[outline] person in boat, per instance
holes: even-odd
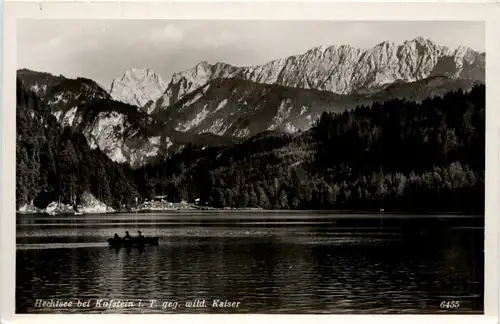
[[[114,238],[112,238],[116,241],[119,241],[120,239],[120,238],[116,232],[114,235]]]
[[[138,231],[138,238],[144,238],[144,236],[143,236],[141,231]]]
[[[126,230],[124,239],[130,240],[131,238],[131,237],[128,231],[127,232]]]

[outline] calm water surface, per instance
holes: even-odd
[[[483,313],[484,282],[483,227],[477,216],[441,215],[334,214],[306,212],[275,213],[269,212],[179,212],[163,213],[67,216],[17,215],[17,230],[16,311],[20,313],[68,312],[151,313],[360,313]],[[127,229],[134,236],[139,229],[147,236],[160,236],[160,246],[114,250],[104,242],[115,233],[122,235]],[[91,301],[92,307],[51,308],[35,306],[36,299],[74,301]],[[134,308],[95,308],[98,299],[134,301]],[[145,304],[154,298],[159,306],[166,302],[178,302],[177,308],[137,307],[140,298]],[[241,302],[238,308],[212,308],[214,299]],[[440,309],[440,301],[459,301],[458,309]],[[186,307],[185,302],[204,299],[209,307]]]

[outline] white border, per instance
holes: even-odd
[[[388,316],[382,315],[172,315],[167,317],[160,315],[147,315],[148,320],[160,323],[165,321],[183,323],[201,321],[253,323],[263,321],[282,323],[292,321],[339,322],[421,323],[491,323],[498,323],[499,291],[498,241],[499,209],[498,189],[500,182],[498,171],[500,158],[498,144],[500,134],[499,123],[500,95],[499,91],[500,65],[500,7],[492,1],[480,4],[458,3],[376,3],[290,2],[286,3],[270,2],[173,2],[102,2],[98,0],[94,2],[29,2],[25,0],[21,2],[4,2],[3,77],[1,144],[2,169],[1,178],[2,189],[1,238],[1,255],[0,308],[1,322],[27,323],[35,320],[50,323],[82,322],[90,320],[111,323],[127,321],[141,321],[142,315],[14,315],[15,273],[15,137],[16,33],[16,21],[22,18],[113,19],[221,19],[274,20],[442,20],[477,20],[486,22],[486,61],[487,115],[486,128],[487,132],[486,149],[486,222],[485,315],[392,315]]]

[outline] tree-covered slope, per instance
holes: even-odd
[[[355,94],[341,95],[326,91],[288,87],[274,84],[263,84],[235,78],[223,79],[215,79],[192,91],[170,106],[154,111],[150,116],[164,127],[175,129],[181,132],[200,133],[212,133],[217,135],[241,138],[246,138],[267,130],[277,130],[292,133],[310,128],[314,122],[324,112],[341,112],[355,108],[360,105],[369,105],[375,102],[383,102],[388,100],[404,98],[418,102],[430,97],[441,96],[450,91],[461,89],[468,90],[475,86],[475,81],[461,79],[457,80],[444,77],[434,77],[413,82],[397,82]]]
[[[228,142],[209,147],[193,144],[186,138],[186,147],[166,160],[161,160],[138,169],[113,162],[97,148],[92,149],[81,130],[71,127],[63,128],[35,94],[18,82],[17,105],[17,206],[34,200],[39,206],[57,200],[72,202],[84,191],[90,191],[100,200],[115,207],[132,206],[136,197],[140,200],[166,194],[171,201],[200,199],[202,204],[218,207],[253,207],[291,209],[301,208],[316,209],[376,209],[411,211],[469,211],[482,212],[484,207],[485,115],[485,86],[476,86],[469,92],[453,91],[440,98],[427,99],[419,103],[401,100],[392,100],[336,114],[324,113],[315,125],[308,131],[292,134],[270,131],[262,132],[246,140],[236,143]]]
[[[295,135],[265,132],[230,147],[206,149],[189,148],[164,163],[154,166],[148,166],[136,172],[143,187],[138,190],[148,195],[166,194],[172,199],[199,199],[209,205],[216,206],[280,208],[300,208],[323,209],[337,208],[414,211],[483,211],[484,205],[485,118],[484,86],[477,86],[469,92],[458,91],[450,92],[443,97],[428,99],[418,103],[401,100],[393,100],[337,114],[324,113],[316,125],[309,131]]]

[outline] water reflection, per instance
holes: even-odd
[[[193,299],[215,299],[241,301],[240,308],[200,308],[156,309],[138,308],[101,310],[96,308],[55,310],[65,312],[163,312],[320,313],[431,313],[439,311],[440,300],[457,299],[461,301],[460,312],[483,312],[483,281],[482,234],[481,230],[449,228],[444,235],[414,237],[403,236],[396,223],[383,228],[359,226],[361,230],[345,227],[341,229],[316,224],[277,227],[240,225],[203,227],[195,226],[182,226],[174,227],[159,225],[140,229],[148,235],[160,235],[160,246],[125,249],[115,249],[99,244],[114,233],[132,229],[128,227],[103,226],[97,229],[90,227],[68,228],[27,226],[18,221],[18,238],[16,292],[17,312],[54,312],[54,309],[33,308],[35,298],[73,298],[178,301],[182,304]],[[36,250],[27,248],[36,244]],[[105,225],[110,223],[107,216]]]

